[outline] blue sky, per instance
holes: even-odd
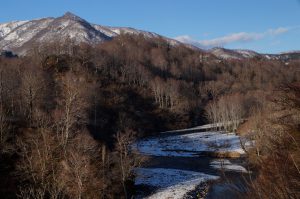
[[[259,52],[274,53],[293,50],[300,50],[300,0],[193,0],[87,0],[0,0],[1,5],[0,10],[0,23],[15,20],[23,20],[39,18],[51,16],[57,17],[63,15],[66,11],[70,11],[79,16],[91,22],[103,25],[118,26],[127,26],[155,32],[162,35],[173,38],[206,48],[217,46],[229,48],[238,48],[255,50]]]

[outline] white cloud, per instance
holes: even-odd
[[[270,29],[264,34],[269,35],[267,34],[275,36],[276,35],[282,34],[287,32],[292,28],[280,27],[276,29]]]
[[[270,29],[264,32],[259,33],[255,32],[252,33],[244,32],[235,33],[231,34],[221,37],[208,40],[202,40],[198,41],[187,35],[179,36],[175,38],[177,40],[181,42],[190,44],[203,48],[219,47],[224,46],[231,43],[238,42],[242,43],[254,41],[262,39],[268,37],[272,36],[276,36],[287,32],[291,29],[289,28],[284,27],[280,27],[276,29]]]

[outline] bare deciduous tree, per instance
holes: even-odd
[[[24,71],[21,77],[21,86],[20,90],[22,98],[24,102],[25,113],[29,121],[30,126],[32,126],[33,125],[34,115],[35,112],[38,108],[41,102],[43,94],[43,90],[47,85],[46,86],[41,72],[34,68],[32,68]]]
[[[55,115],[58,127],[58,133],[62,133],[62,140],[64,145],[66,145],[73,129],[75,125],[79,125],[85,123],[87,115],[86,116],[86,111],[89,100],[89,93],[91,90],[91,88],[88,88],[84,78],[81,78],[69,72],[62,78],[61,99],[59,102],[60,107],[56,111]]]
[[[223,96],[217,100],[213,100],[207,105],[206,110],[207,117],[209,121],[215,124],[218,124],[218,126],[223,126],[225,130],[230,131],[236,131],[236,130],[241,122],[242,121],[245,110],[244,109],[242,100],[243,100],[241,96],[236,94],[237,95],[233,95]]]
[[[116,137],[116,141],[117,146],[116,146],[118,154],[119,160],[120,170],[121,176],[121,180],[124,192],[126,198],[128,197],[128,193],[126,185],[126,183],[132,176],[133,178],[133,169],[140,165],[142,161],[142,159],[137,157],[139,156],[134,154],[130,148],[134,140],[134,132],[128,129],[125,129],[124,132],[119,132]]]

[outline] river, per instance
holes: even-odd
[[[147,161],[142,166],[142,170],[137,174],[136,187],[137,193],[135,198],[160,198],[162,199],[188,198],[227,199],[238,198],[239,193],[243,191],[244,183],[244,179],[249,177],[250,173],[247,168],[246,162],[240,145],[239,136],[232,134],[227,134],[223,132],[207,131],[203,131],[203,128],[199,127],[197,128],[180,130],[161,134],[157,136],[141,140],[135,145],[136,149],[146,157]],[[235,158],[217,158],[212,155],[215,151],[219,152],[221,151],[241,153],[241,157]],[[175,174],[180,172],[180,175]]]

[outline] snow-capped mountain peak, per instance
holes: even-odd
[[[58,40],[64,40],[67,38],[73,39],[77,43],[84,42],[90,44],[97,44],[111,39],[121,34],[141,34],[145,37],[150,38],[162,38],[169,42],[172,45],[181,44],[178,41],[164,37],[152,32],[144,31],[126,27],[114,27],[92,24],[70,12],[66,12],[64,15],[53,19],[52,17],[27,21],[18,21],[0,24],[0,50],[11,50],[20,55],[26,54],[33,43],[40,43]]]

